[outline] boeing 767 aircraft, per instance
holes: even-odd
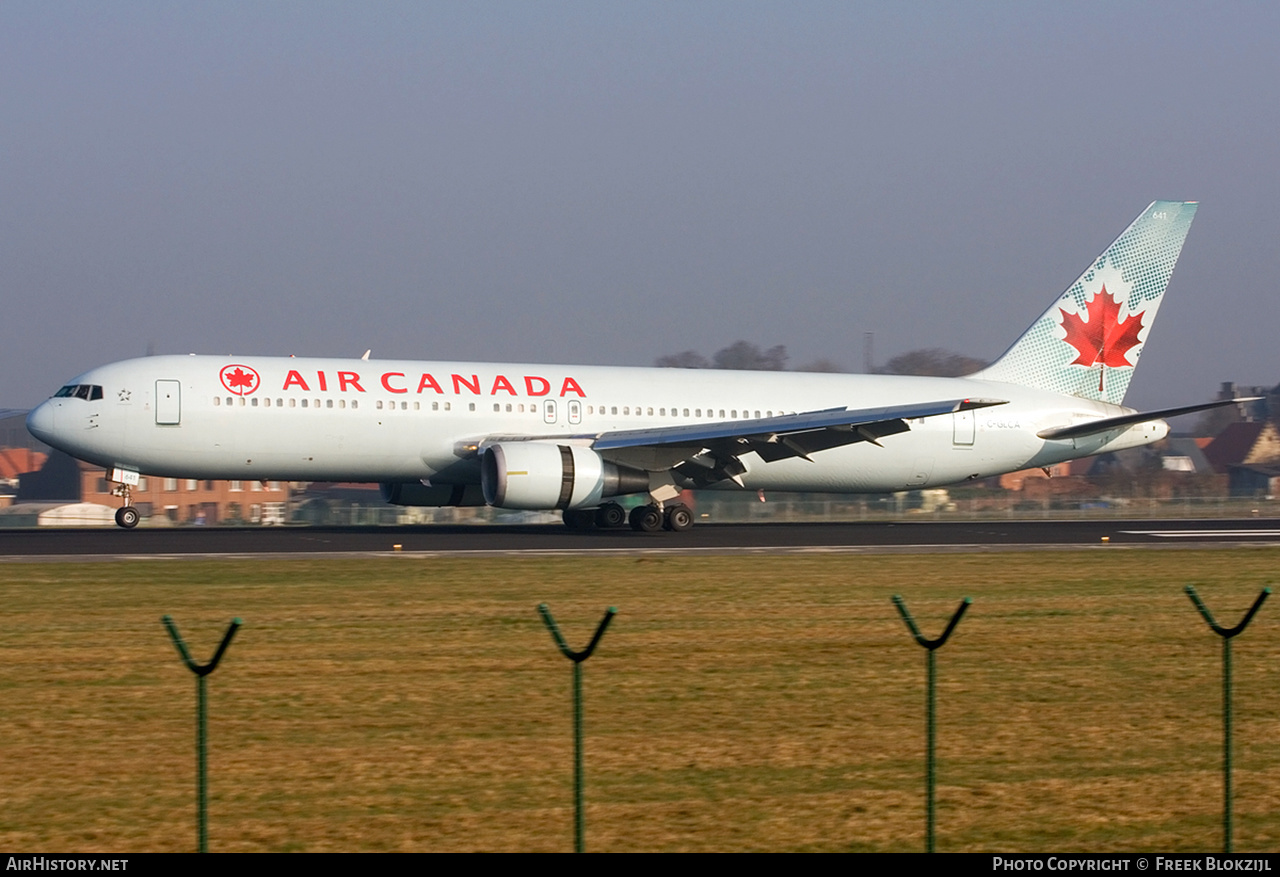
[[[127,529],[139,522],[129,494],[141,474],[182,478],[380,482],[385,500],[401,505],[489,505],[508,509],[561,510],[569,527],[625,527],[629,518],[615,498],[639,494],[646,499],[629,513],[630,527],[642,531],[689,529],[693,514],[675,500],[685,488],[875,493],[954,484],[1158,441],[1169,432],[1163,417],[1211,408],[1226,401],[1141,413],[1121,405],[1197,207],[1195,202],[1158,201],[1149,206],[993,365],[963,378],[277,357],[155,356],[106,365],[79,375],[29,414],[28,428],[39,440],[105,469],[123,500],[115,521]]]

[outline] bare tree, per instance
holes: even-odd
[[[739,370],[785,370],[787,357],[785,346],[779,345],[763,350],[750,342],[739,340],[728,346],[717,351],[709,361],[696,351],[690,350],[675,354],[660,356],[655,361],[655,366],[675,368],[709,368]]]
[[[662,356],[657,358],[654,363],[656,367],[665,368],[679,368],[696,369],[709,368],[710,364],[707,359],[700,354],[692,350],[688,350],[680,353]]]
[[[1196,422],[1194,429],[1196,435],[1201,436],[1215,437],[1230,425],[1242,420],[1239,410],[1239,406],[1229,405],[1214,409],[1210,409],[1201,413]]]
[[[833,361],[825,358],[821,358],[811,362],[797,367],[795,370],[800,372],[821,373],[843,373],[845,369]]]
[[[929,348],[910,351],[891,358],[886,364],[876,369],[876,373],[885,374],[956,377],[971,374],[983,368],[989,363],[944,349]]]
[[[756,370],[766,370],[779,371],[784,370],[787,357],[785,346],[779,344],[762,352],[756,345],[740,340],[714,353],[713,360],[714,367],[721,369]]]

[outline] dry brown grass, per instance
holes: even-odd
[[[1234,624],[1261,588],[1277,580],[1275,550],[1115,551],[911,556],[447,560],[414,558],[4,565],[0,588],[0,846],[15,850],[185,851],[194,847],[194,685],[158,620],[172,612],[198,661],[208,659],[232,615],[246,622],[210,686],[212,850],[567,850],[572,844],[570,672],[534,610],[547,600],[574,647],[584,645],[608,604],[620,612],[586,671],[588,850],[917,850],[923,833],[923,651],[911,642],[888,599],[900,591],[928,635],[936,634],[964,594],[976,602],[939,659],[939,850],[1213,850],[1221,846],[1220,648],[1180,589],[1193,582],[1222,622]],[[1280,846],[1280,604],[1266,606],[1236,646],[1236,849],[1270,851]]]

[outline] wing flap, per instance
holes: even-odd
[[[934,416],[1004,404],[1006,400],[982,399],[959,399],[866,409],[835,408],[766,418],[605,432],[595,436],[591,446],[600,451],[646,446],[689,445],[709,446],[727,443],[728,447],[743,446],[739,453],[757,449],[761,445],[778,445],[791,451],[784,456],[797,456],[796,452],[779,439],[786,438],[812,452],[849,443],[877,438],[908,430],[905,420]],[[810,433],[831,434],[808,437]]]

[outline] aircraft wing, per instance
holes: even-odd
[[[666,458],[667,465],[703,484],[735,478],[745,470],[737,458],[754,450],[766,463],[797,456],[810,461],[810,453],[863,441],[878,445],[881,438],[908,431],[907,419],[930,417],[1007,403],[1001,399],[960,399],[863,409],[835,408],[764,418],[606,432],[581,438],[591,439],[591,446],[608,458],[658,468],[657,461]],[[647,458],[654,463],[641,463]]]

